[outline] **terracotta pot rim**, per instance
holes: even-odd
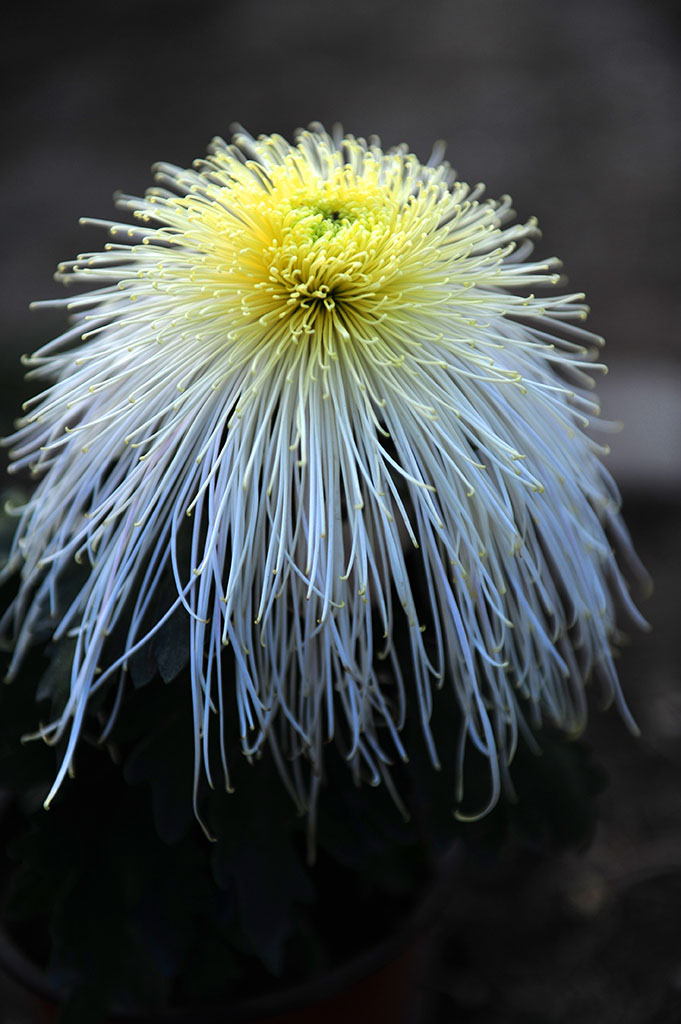
[[[455,842],[437,862],[432,882],[401,928],[384,940],[324,974],[261,996],[240,997],[229,1004],[228,999],[145,1010],[115,1003],[108,1012],[108,1019],[127,1024],[160,1024],[167,1021],[176,1024],[195,1024],[198,1018],[205,1024],[224,1022],[227,1009],[230,1021],[244,1021],[269,1014],[284,1013],[335,997],[380,970],[403,953],[433,925],[451,887],[453,876],[463,857],[460,845]],[[60,1004],[63,994],[59,986],[50,981],[45,970],[33,963],[17,945],[2,922],[0,922],[0,968],[30,991],[53,1004]]]

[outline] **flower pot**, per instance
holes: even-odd
[[[454,882],[461,856],[456,844],[440,861],[435,878],[401,929],[379,944],[324,975],[267,995],[257,995],[231,1002],[228,996],[221,1002],[147,1009],[129,1006],[112,1006],[102,1024],[205,1024],[317,1024],[345,1024],[352,1020],[369,1020],[374,1024],[405,1024],[414,1019],[417,996],[416,989],[422,966],[427,956],[431,933]],[[6,927],[0,925],[0,967],[29,993],[36,1024],[51,1024],[58,1019],[61,992],[44,969],[31,961],[19,947]]]
[[[270,999],[271,1013],[262,1005],[267,1001],[259,999],[229,1006],[175,1011],[169,1009],[152,1014],[117,1011],[108,1015],[103,1024],[162,1024],[169,1022],[209,1021],[213,1024],[230,1024],[240,1022],[251,1024],[318,1024],[322,1020],[327,1024],[343,1024],[352,1019],[369,1019],[374,1024],[395,1024],[400,1021],[407,1021],[420,950],[418,943],[382,968],[365,977],[350,988],[327,998],[315,999],[312,1003],[282,1012],[277,1010],[278,996]],[[58,1018],[58,1008],[55,1003],[40,996],[34,996],[32,1004],[35,1008],[36,1024],[53,1024]],[[288,993],[282,993],[281,1000],[285,1003]],[[252,1009],[258,1016],[251,1016]],[[301,990],[301,999],[306,994]]]

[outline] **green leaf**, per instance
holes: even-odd
[[[190,655],[189,629],[187,616],[183,608],[178,608],[162,626],[152,640],[153,652],[160,675],[167,684],[176,678],[189,661]]]
[[[194,820],[192,801],[194,755],[190,708],[188,715],[181,713],[182,709],[164,720],[160,721],[149,735],[135,746],[125,762],[124,772],[126,781],[133,784],[143,782],[151,786],[154,821],[159,835],[168,844],[174,843],[184,835]]]
[[[293,805],[281,800],[281,783],[268,760],[264,758],[244,771],[244,784],[232,795],[216,794],[209,809],[209,820],[217,839],[212,860],[215,879],[225,890],[234,889],[244,932],[257,955],[272,973],[279,974],[283,969],[285,944],[296,929],[298,906],[313,901],[314,888],[302,861],[302,844],[297,843],[299,827]]]

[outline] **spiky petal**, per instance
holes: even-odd
[[[490,760],[492,804],[526,712],[575,732],[585,723],[584,680],[598,667],[611,696],[622,702],[610,651],[615,627],[613,590],[627,595],[607,534],[621,529],[616,491],[584,429],[598,412],[587,373],[601,340],[585,331],[582,294],[536,299],[535,289],[558,283],[556,261],[529,262],[535,223],[514,224],[508,197],[494,202],[456,178],[436,154],[425,166],[403,146],[393,150],[314,126],[291,145],[279,136],[213,141],[208,156],[189,171],[161,163],[146,198],[118,197],[135,224],[105,223],[112,240],[101,253],[86,254],[59,269],[64,282],[96,287],[62,303],[72,315],[72,328],[28,359],[32,377],[50,383],[27,411],[13,439],[15,468],[29,467],[41,481],[22,514],[8,571],[23,567],[14,615],[18,632],[14,671],[48,603],[55,608],[61,577],[75,559],[88,563],[88,578],[53,632],[76,637],[68,701],[60,717],[40,731],[49,741],[71,737],[48,803],[67,772],[92,691],[111,682],[150,635],[147,619],[162,572],[172,569],[177,596],[151,632],[181,607],[190,641],[197,774],[208,758],[209,718],[237,715],[246,755],[269,742],[290,785],[285,758],[305,758],[320,770],[323,744],[337,730],[354,771],[380,779],[393,755],[405,756],[400,733],[406,715],[419,714],[429,747],[433,687],[448,679],[462,712],[460,751],[470,742]],[[127,631],[122,657],[102,664],[105,637],[122,623]],[[400,665],[394,652],[397,633],[409,637],[411,666]],[[234,692],[223,681],[225,658],[234,659]],[[304,803],[300,775],[294,767],[292,787]],[[405,669],[415,681],[411,697],[402,678]],[[190,564],[180,549],[189,534]]]

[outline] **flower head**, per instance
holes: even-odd
[[[385,776],[391,758],[406,756],[401,735],[405,715],[418,715],[435,762],[430,726],[434,686],[453,686],[462,713],[454,743],[474,745],[489,759],[492,803],[524,722],[548,720],[573,733],[585,723],[584,681],[598,669],[610,696],[622,703],[612,657],[615,590],[629,602],[608,536],[623,533],[616,490],[584,428],[598,413],[587,372],[601,340],[585,331],[582,294],[535,298],[535,289],[558,284],[557,261],[528,262],[536,225],[513,223],[510,199],[484,200],[482,187],[460,183],[437,152],[423,165],[412,153],[312,127],[290,144],[281,137],[236,134],[230,146],[218,138],[191,171],[161,163],[146,198],[118,197],[134,225],[104,222],[112,239],[103,250],[59,267],[63,282],[95,287],[62,301],[71,314],[71,328],[27,360],[33,377],[48,382],[20,422],[13,440],[15,468],[29,466],[40,482],[22,514],[8,569],[23,568],[13,614],[18,634],[12,673],[48,608],[57,609],[62,577],[75,558],[88,568],[76,596],[54,624],[54,636],[75,635],[69,694],[59,717],[40,730],[45,739],[70,738],[50,800],[69,766],[91,695],[104,686],[118,687],[112,717],[122,703],[127,662],[175,614],[188,634],[197,759],[210,775],[209,720],[238,716],[243,751],[250,756],[269,743],[289,784],[288,760],[305,758],[320,772],[324,743],[335,733],[357,775]],[[159,579],[171,575],[174,595],[158,609]],[[108,657],[107,638],[115,629],[124,636],[120,654]],[[397,657],[398,636],[411,654]]]

